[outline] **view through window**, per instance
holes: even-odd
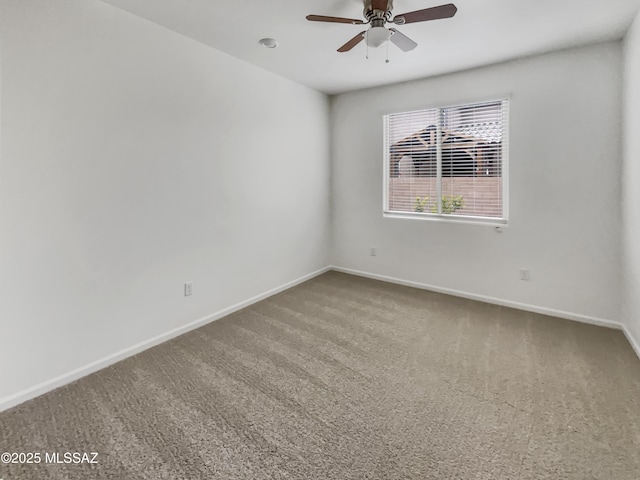
[[[502,223],[506,221],[506,188],[508,99],[385,115],[385,155],[387,167],[385,186],[385,212],[407,214],[414,216],[467,217],[478,220],[498,221]]]

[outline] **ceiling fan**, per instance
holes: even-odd
[[[426,21],[453,17],[457,11],[457,7],[453,4],[447,4],[397,15],[392,18],[393,0],[364,0],[364,16],[367,21],[339,17],[316,15],[309,15],[305,18],[310,21],[351,24],[355,25],[370,24],[369,28],[359,33],[337,50],[339,52],[345,52],[349,51],[363,40],[368,47],[376,48],[390,41],[406,52],[414,49],[418,44],[394,28],[388,28],[384,25],[390,22],[396,25],[401,25]]]

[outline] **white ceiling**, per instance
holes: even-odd
[[[325,93],[331,94],[451,72],[571,46],[622,38],[640,7],[640,0],[452,0],[459,9],[454,18],[399,26],[399,30],[420,44],[414,51],[404,53],[394,45],[389,46],[390,63],[385,63],[386,48],[370,50],[369,60],[365,59],[366,47],[363,42],[347,53],[339,53],[335,50],[367,26],[308,22],[306,14],[313,14],[362,18],[362,0],[102,0],[108,3],[239,58]],[[393,13],[397,14],[444,4],[451,0],[395,0]],[[257,43],[262,37],[274,37],[281,43],[277,49],[266,49]]]

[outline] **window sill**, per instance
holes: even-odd
[[[399,212],[395,212],[383,211],[383,217],[388,218],[419,220],[423,220],[435,222],[452,223],[483,225],[495,227],[507,227],[507,219],[490,217],[474,217],[458,215],[423,213]]]

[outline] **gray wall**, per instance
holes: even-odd
[[[635,20],[625,39],[624,52],[625,57],[624,108],[624,150],[622,200],[623,222],[623,230],[622,239],[624,260],[622,273],[624,285],[623,294],[622,317],[639,356],[640,354],[640,133],[640,14]]]
[[[159,336],[327,266],[329,226],[329,103],[326,96],[243,62],[96,0],[1,0],[0,7],[1,50],[0,265],[0,408],[100,364],[107,357],[118,355]],[[183,297],[183,282],[194,281],[194,296]]]
[[[440,77],[332,96],[333,167],[332,172],[333,264],[344,268],[424,284],[449,291],[588,321],[618,322],[620,317],[620,272],[621,56],[621,43],[615,42],[562,51]],[[499,234],[490,226],[383,217],[382,114],[511,95],[510,110],[509,225]],[[531,282],[519,281],[519,268],[530,268]],[[370,246],[378,249],[375,257],[369,255]]]

